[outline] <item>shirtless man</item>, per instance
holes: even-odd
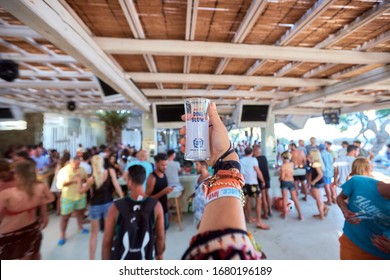
[[[288,203],[288,191],[290,194],[297,210],[299,220],[302,220],[303,218],[300,208],[299,201],[298,201],[296,188],[294,187],[293,178],[294,164],[290,160],[292,155],[288,151],[284,151],[281,156],[283,160],[283,163],[280,170],[280,175],[279,177],[283,200],[283,211],[281,217],[285,219],[287,217],[288,211],[287,205]]]
[[[301,185],[301,191],[304,195],[303,200],[306,201],[307,199],[307,188],[305,180],[306,180],[306,171],[305,167],[306,163],[306,158],[305,153],[301,150],[297,149],[297,147],[295,143],[291,143],[293,144],[290,144],[291,154],[291,161],[294,165],[295,170],[294,171],[293,175],[295,188],[296,188],[297,192],[299,188],[299,182]]]

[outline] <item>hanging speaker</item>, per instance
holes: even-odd
[[[13,61],[9,60],[0,60],[0,78],[6,81],[11,82],[15,80],[15,79],[19,77],[19,69],[18,64]]]
[[[68,101],[67,104],[67,108],[69,111],[73,111],[76,110],[76,102],[74,101]]]
[[[323,117],[325,124],[339,124],[339,120],[340,114],[341,113],[340,109],[325,109],[323,112]]]

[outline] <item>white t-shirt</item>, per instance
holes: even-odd
[[[80,163],[80,167],[82,167],[88,175],[91,175],[92,174],[92,170],[91,165],[86,162],[82,161]]]
[[[243,174],[245,181],[246,184],[258,184],[257,174],[254,168],[256,166],[258,166],[258,162],[256,158],[249,156],[245,156],[240,159],[241,169],[241,173]]]
[[[334,166],[336,168],[338,168],[339,175],[339,180],[341,185],[344,184],[347,180],[347,179],[351,172],[352,168],[352,164],[353,162],[356,158],[352,156],[343,156],[345,157],[340,157],[335,161]]]
[[[169,186],[180,185],[179,177],[180,167],[180,163],[176,161],[174,161],[168,160],[167,165],[167,167],[165,173],[167,177],[168,183]]]

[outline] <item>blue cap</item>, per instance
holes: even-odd
[[[320,150],[324,150],[325,149],[325,145],[324,144],[320,144],[319,147]]]

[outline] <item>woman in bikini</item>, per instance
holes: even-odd
[[[31,161],[24,161],[16,164],[15,169],[15,186],[2,191],[0,197],[0,259],[40,259],[40,249],[42,237],[41,230],[46,227],[48,223],[47,204],[54,200],[54,196],[49,190],[47,185],[38,181],[36,176],[35,163]]]
[[[323,220],[328,214],[329,208],[325,206],[321,199],[321,189],[324,188],[323,172],[324,168],[324,164],[322,160],[321,155],[319,150],[310,150],[310,156],[312,160],[311,179],[311,184],[312,186],[310,190],[312,196],[316,201],[317,207],[320,213],[313,215],[313,217],[319,219]]]

